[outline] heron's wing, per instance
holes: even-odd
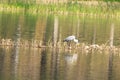
[[[75,38],[75,36],[69,36],[64,40],[68,40],[68,41],[76,39]]]

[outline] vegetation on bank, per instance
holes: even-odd
[[[67,13],[76,14],[84,14],[88,13],[95,14],[104,13],[102,14],[109,13],[113,14],[117,15],[115,14],[119,15],[120,13],[120,3],[118,2],[106,2],[108,1],[104,2],[103,1],[99,2],[91,2],[93,1],[89,2],[91,1],[87,2],[88,1],[81,2],[77,2],[78,1],[74,2],[63,3],[51,4],[33,4],[17,3],[13,3],[9,4],[3,3],[5,4],[0,4],[0,11],[3,12],[9,12],[18,13],[16,12],[21,13],[19,12],[34,14],[43,14],[47,13],[46,14],[50,13],[57,14],[69,14]]]

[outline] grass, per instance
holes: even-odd
[[[16,41],[9,39],[1,39],[0,48],[6,49],[15,48],[19,48],[30,49],[34,50],[33,49],[37,50],[36,49],[40,50],[38,49],[52,49],[66,51],[73,51],[77,52],[82,51],[82,53],[97,53],[95,52],[104,53],[108,53],[108,54],[112,52],[113,53],[117,54],[118,52],[118,55],[120,51],[120,47],[114,46],[110,47],[109,44],[100,44],[102,45],[94,44],[88,44],[82,43],[75,45],[77,44],[71,44],[72,47],[70,49],[69,46],[68,47],[67,43],[59,42],[55,45],[57,45],[56,47],[52,46],[53,43],[51,42],[47,45],[42,45],[42,41],[34,40],[35,41],[21,40]]]
[[[119,5],[112,5],[114,4],[108,5],[106,3],[106,6],[101,6],[101,4],[99,5],[95,5],[91,6],[79,3],[74,2],[76,3],[68,2],[70,3],[66,3],[58,4],[60,3],[56,4],[38,4],[40,5],[36,4],[25,4],[21,3],[9,4],[0,4],[0,11],[2,12],[6,12],[19,13],[24,12],[22,13],[35,14],[49,14],[47,13],[52,14],[109,14],[107,13],[114,15],[120,15],[120,10]]]

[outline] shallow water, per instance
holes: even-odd
[[[15,39],[19,37],[15,34],[19,34],[20,35],[19,38],[25,40],[30,40],[30,41],[34,40],[38,40],[42,42],[42,44],[46,45],[53,42],[55,43],[59,41],[61,42],[62,40],[68,36],[73,35],[75,35],[77,39],[81,42],[89,44],[94,44],[92,43],[101,44],[106,44],[110,39],[111,27],[113,24],[114,28],[114,45],[120,46],[120,34],[120,28],[119,30],[120,22],[119,24],[120,20],[116,17],[112,17],[109,15],[104,16],[100,15],[96,16],[91,16],[87,15],[87,14],[83,16],[81,15],[51,15],[53,14],[45,15],[38,15],[22,14],[8,13],[2,12],[4,13],[0,13],[0,36],[1,40],[3,38],[7,39],[9,38],[13,40],[17,40]]]
[[[114,45],[119,46],[120,44],[119,38],[120,36],[120,26],[119,19],[114,17],[106,16],[101,17],[101,16],[93,16],[83,15],[85,16],[78,15],[80,16],[72,15],[38,15],[22,14],[8,13],[2,12],[4,13],[0,13],[0,40],[4,38],[5,39],[11,39],[16,42],[14,47],[6,46],[0,46],[0,80],[120,80],[120,56],[119,52],[113,54],[113,53],[109,51],[97,52],[89,52],[87,53],[81,50],[76,51],[72,50],[72,51],[69,50],[65,51],[60,49],[56,49],[46,48],[45,49],[30,47],[19,47],[16,41],[20,39],[24,41],[24,42],[29,41],[37,40],[43,42],[40,44],[44,45],[48,45],[50,43],[56,43],[59,41],[61,42],[64,38],[70,35],[75,35],[78,40],[82,43],[93,44],[93,43],[100,44],[104,44],[109,45],[109,41],[111,32],[111,27],[113,23],[114,25]]]
[[[23,48],[17,47],[19,48],[0,48],[0,80],[119,80],[120,78],[120,61],[120,56],[119,54],[105,53],[93,52],[95,53],[85,53],[81,51],[64,51],[57,49],[46,49],[28,48]]]

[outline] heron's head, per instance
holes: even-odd
[[[76,39],[73,40],[75,41],[73,42],[78,43],[78,40]]]

